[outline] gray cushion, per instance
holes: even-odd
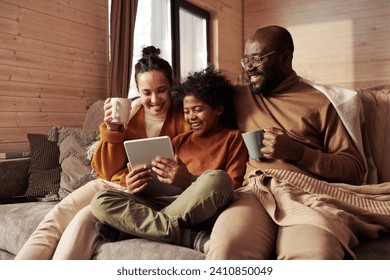
[[[31,202],[29,203],[5,204],[0,206],[0,248],[15,255],[22,247],[39,223],[55,204],[52,202]]]
[[[179,246],[170,244],[152,241],[140,238],[131,239],[108,243],[102,242],[100,246],[97,249],[93,258],[99,260],[111,260],[128,259],[139,260],[143,259],[154,260],[171,260],[175,259],[188,260],[192,259],[196,260],[205,258],[204,254],[189,248]]]

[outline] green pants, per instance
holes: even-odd
[[[98,220],[119,230],[133,235],[153,240],[182,245],[187,245],[189,236],[185,236],[184,232],[189,232],[188,228],[203,222],[217,215],[226,207],[233,197],[233,183],[230,177],[226,172],[219,170],[209,170],[204,173],[184,191],[180,195],[159,197],[145,197],[140,195],[136,195],[114,190],[105,190],[97,193],[94,197],[91,204],[92,212]]]

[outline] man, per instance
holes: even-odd
[[[258,29],[245,44],[245,54],[241,62],[250,80],[250,86],[243,87],[236,96],[237,118],[240,129],[244,132],[265,129],[262,151],[264,159],[250,159],[247,163],[245,187],[236,192],[233,203],[220,215],[212,231],[211,238],[206,247],[206,259],[267,259],[271,258],[286,259],[343,259],[349,243],[356,243],[355,236],[350,233],[346,219],[338,218],[338,209],[321,201],[321,197],[298,188],[291,181],[277,178],[285,176],[294,178],[300,174],[306,181],[305,188],[311,187],[312,178],[332,183],[337,182],[352,184],[364,183],[365,169],[364,159],[348,133],[334,106],[324,94],[311,86],[297,75],[292,67],[294,45],[290,33],[284,28],[277,26],[269,26]]]

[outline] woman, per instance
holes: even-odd
[[[94,251],[100,239],[97,234],[94,226],[97,221],[91,212],[90,207],[91,200],[96,192],[106,189],[120,189],[127,188],[126,181],[126,176],[129,172],[123,142],[126,140],[165,135],[173,137],[189,129],[184,121],[182,109],[174,106],[172,101],[171,92],[173,84],[172,69],[168,62],[159,57],[160,50],[151,46],[143,49],[143,56],[137,63],[135,67],[135,78],[140,96],[140,102],[143,106],[137,106],[138,101],[134,102],[132,116],[129,122],[126,126],[112,123],[112,108],[109,97],[104,104],[104,122],[100,126],[100,141],[93,158],[92,165],[99,179],[90,182],[70,194],[54,207],[46,216],[31,236],[18,254],[15,259],[91,259]]]

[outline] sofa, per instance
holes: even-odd
[[[7,198],[29,194],[35,201],[19,203],[0,204],[0,259],[7,260],[13,259],[28,238],[42,219],[56,203],[74,189],[88,181],[93,179],[93,172],[88,165],[91,156],[89,152],[91,144],[98,140],[97,127],[102,121],[103,114],[102,101],[96,101],[88,110],[85,118],[83,127],[78,129],[59,127],[53,128],[47,137],[60,150],[50,156],[55,158],[50,168],[45,169],[35,166],[36,157],[43,158],[40,154],[36,155],[32,153],[30,158],[0,160],[0,201]],[[367,135],[365,135],[371,150],[373,160],[378,170],[378,183],[385,182],[390,182],[390,85],[361,89],[357,90],[363,104]],[[93,259],[100,260],[130,259],[169,260],[184,259],[196,260],[205,259],[205,254],[189,248],[147,240],[140,238],[133,238],[111,243],[101,241],[94,254]],[[390,259],[390,234],[384,232],[378,239],[361,238],[359,246],[354,250],[358,259]],[[74,137],[81,145],[77,146],[74,142],[68,140],[70,132],[78,134]],[[30,147],[34,149],[34,139],[33,135],[29,135]],[[71,174],[84,169],[84,174]],[[47,153],[50,148],[42,147],[43,152]],[[53,185],[53,189],[47,190],[47,185]],[[74,158],[78,158],[78,163],[73,162]],[[34,189],[34,183],[40,185]],[[48,177],[53,177],[47,182]],[[82,143],[86,138],[90,139]],[[42,139],[36,142],[42,143]]]

